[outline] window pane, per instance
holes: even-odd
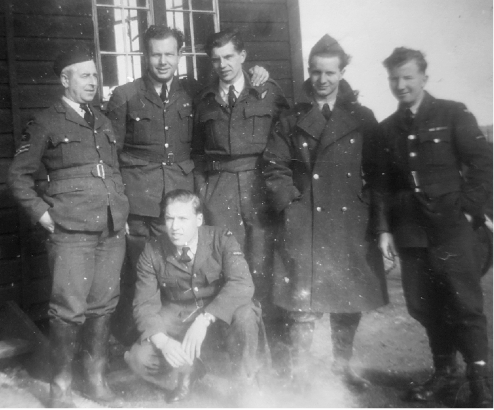
[[[192,0],[192,9],[195,10],[208,11],[212,11],[213,9],[213,0]]]
[[[115,31],[117,28],[119,31],[119,38],[120,40],[122,35],[121,28],[121,12],[119,9],[115,9],[102,7],[97,9],[98,21],[98,28],[100,44],[100,51],[117,51]]]
[[[214,15],[210,14],[194,13],[193,16],[194,30],[195,52],[204,52],[204,46],[207,39],[214,31]]]
[[[125,5],[129,7],[147,7],[147,1],[145,0],[125,0]]]
[[[165,8],[168,10],[188,10],[188,0],[165,0]]]
[[[128,45],[127,51],[133,52],[137,52],[142,50],[142,42],[144,33],[147,27],[147,11],[143,10],[126,10],[126,28],[125,32],[127,37]]]
[[[97,5],[113,5],[120,6],[121,4],[121,0],[97,0]]]
[[[185,33],[185,28],[189,29],[189,16],[188,14],[171,12],[166,12],[166,17],[165,24],[169,26],[180,30]],[[189,42],[190,45],[190,40]],[[190,39],[190,35],[189,38]]]
[[[103,80],[103,100],[108,100],[111,92],[115,87],[132,81],[142,76],[143,69],[143,58],[140,56],[126,56],[102,55],[101,57]]]
[[[206,56],[197,56],[196,60],[197,66],[197,80],[201,85],[205,86],[211,82],[213,77],[212,76],[212,65],[209,58]]]

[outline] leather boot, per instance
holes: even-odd
[[[114,394],[108,385],[105,375],[107,361],[108,345],[110,334],[110,314],[103,316],[86,318],[83,328],[83,357],[84,379],[84,395],[88,398],[98,403],[112,407],[123,407],[123,401]]]
[[[353,355],[353,345],[356,332],[362,314],[358,312],[356,313],[333,313],[330,315],[331,335],[333,346],[333,353],[334,359],[331,370],[339,378],[346,384],[361,389],[368,389],[371,385],[370,381],[357,374],[350,365],[350,360]]]
[[[50,354],[52,370],[52,375],[50,385],[50,398],[49,407],[54,408],[75,408],[76,406],[73,401],[71,388],[72,380],[72,364],[77,344],[77,339],[81,325],[69,324],[56,319],[50,319]]]
[[[439,399],[442,394],[445,394],[455,386],[456,382],[457,367],[455,355],[446,355],[442,356],[436,356],[433,358],[435,370],[431,377],[425,382],[410,389],[408,393],[408,399],[412,401],[431,401]]]
[[[480,364],[472,363],[467,365],[467,378],[469,382],[470,390],[470,406],[477,408],[493,408],[492,387],[492,373],[490,376],[486,364]]]
[[[171,393],[167,398],[167,403],[173,403],[187,400],[196,381],[204,377],[207,371],[206,367],[201,359],[195,359],[194,364],[190,370],[190,367],[188,371],[181,372],[178,377],[178,385]]]
[[[299,392],[305,392],[309,387],[311,383],[309,376],[308,367],[310,360],[310,350],[312,343],[315,325],[314,321],[302,322],[294,321],[290,326],[290,331],[289,329],[291,343],[290,354],[290,368],[291,388]]]

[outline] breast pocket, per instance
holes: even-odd
[[[57,150],[61,153],[62,161],[62,167],[70,166],[81,161],[81,157],[84,153],[81,147],[81,135],[75,134],[65,133],[67,134],[58,134],[50,136],[49,149]]]
[[[133,111],[129,112],[129,124],[132,130],[132,134],[133,142],[137,144],[149,142],[152,136],[151,124],[152,120],[151,116],[148,112],[143,110]]]
[[[420,142],[419,153],[420,157],[425,159],[425,161],[428,165],[439,166],[447,165],[455,163],[455,157],[451,143],[451,139],[450,130],[445,127],[437,127],[420,131],[418,136]]]
[[[206,148],[211,149],[222,146],[222,136],[221,127],[219,123],[220,113],[217,111],[207,111],[200,114],[199,120],[201,127],[204,131],[204,136],[206,143]],[[226,141],[228,139],[228,135],[223,135],[223,137]]]
[[[186,102],[178,111],[178,113],[181,124],[181,128],[182,128],[180,137],[182,141],[186,143],[190,143],[192,136],[192,108],[190,104]]]
[[[256,105],[250,105],[245,107],[244,114],[246,120],[250,121],[252,128],[252,142],[258,144],[266,144],[268,135],[269,135],[273,117],[273,112],[272,108],[266,105]]]
[[[104,132],[108,141],[110,153],[109,154],[111,159],[111,163],[109,163],[113,166],[118,164],[118,159],[116,145],[116,138],[112,131],[108,130],[105,130]]]

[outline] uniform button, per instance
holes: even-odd
[[[97,144],[96,149],[100,149],[100,146],[98,145]]]
[[[194,287],[193,291],[194,289],[194,292],[198,292],[199,288],[198,290],[198,287]]]
[[[349,178],[350,178],[352,174],[350,172],[345,175]]]
[[[314,174],[313,177],[316,181],[317,180],[319,179],[319,175],[318,174]]]
[[[340,209],[344,212],[347,211],[347,207],[343,207]]]
[[[322,208],[321,210],[321,207],[316,207],[316,211],[319,212],[321,212]]]
[[[65,137],[64,142],[68,142],[69,140],[70,139],[66,138]]]
[[[103,163],[103,160],[99,160],[99,163]]]
[[[140,118],[138,117],[136,117],[136,121],[140,121]]]
[[[411,157],[416,157],[417,155],[417,153],[416,152],[412,152],[408,155]]]
[[[164,148],[166,148],[170,147],[169,146],[168,142],[167,144],[166,142],[164,146],[166,147]]]
[[[197,274],[193,274],[193,277],[197,277]]]
[[[438,138],[434,139],[433,140],[434,143],[439,143],[440,141],[440,139],[436,139]]]
[[[94,132],[94,134],[97,134],[98,133],[95,129]]]
[[[303,147],[307,147],[308,145],[305,141],[302,145]]]
[[[165,126],[164,129],[167,130],[170,128],[167,126]]]
[[[350,138],[350,142],[352,145],[355,141],[356,140],[352,138],[351,140]]]
[[[409,135],[408,138],[410,140],[415,140],[417,137],[414,135]]]
[[[166,162],[162,162],[162,165],[166,165]]]

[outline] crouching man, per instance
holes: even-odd
[[[240,383],[249,383],[254,380],[258,367],[256,358],[262,310],[253,304],[254,287],[249,269],[239,245],[231,232],[217,227],[203,226],[202,203],[196,195],[186,190],[173,190],[164,197],[166,234],[148,240],[137,264],[137,281],[133,307],[140,338],[125,355],[126,360],[132,370],[146,380],[167,389],[173,372],[178,372],[178,385],[166,399],[170,402],[181,401],[188,397],[193,383],[201,376],[202,364],[200,360],[201,350],[206,335],[224,329],[226,333],[226,343],[232,362],[234,374]]]

